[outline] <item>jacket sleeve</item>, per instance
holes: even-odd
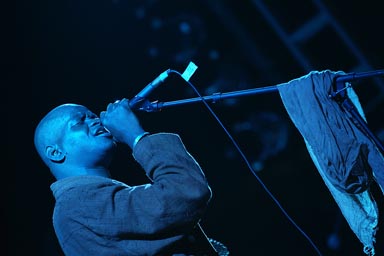
[[[145,171],[151,182],[147,184],[136,186],[128,186],[118,182],[113,186],[105,186],[103,194],[105,203],[98,219],[100,234],[107,230],[112,236],[125,234],[130,235],[156,235],[166,232],[179,232],[180,230],[191,229],[196,225],[204,213],[211,198],[212,193],[205,176],[197,162],[187,151],[178,135],[165,133],[160,133],[147,136],[140,141],[133,150],[133,156]]]
[[[144,137],[134,149],[133,154],[134,158],[142,167],[149,178],[153,182],[145,188],[155,190],[155,197],[160,202],[168,204],[166,207],[174,211],[167,213],[170,214],[194,215],[194,211],[200,212],[206,208],[207,204],[211,197],[211,191],[204,174],[202,170],[197,162],[186,149],[179,136],[175,134],[161,133]]]

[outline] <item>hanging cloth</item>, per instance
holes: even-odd
[[[350,227],[364,246],[364,252],[368,255],[375,255],[374,246],[378,221],[378,208],[369,188],[372,181],[377,181],[381,188],[384,165],[384,158],[371,140],[357,127],[356,123],[348,112],[341,108],[339,104],[329,96],[333,90],[333,82],[336,76],[345,73],[341,71],[335,72],[329,70],[313,71],[306,75],[277,86],[285,108],[292,121],[304,139],[308,151],[319,173],[348,223]],[[364,119],[364,114],[356,94],[352,88],[348,88],[347,95]]]

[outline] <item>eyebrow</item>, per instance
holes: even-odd
[[[78,118],[82,118],[83,116],[90,117],[99,117],[96,114],[89,110],[85,111],[86,112],[82,111],[78,111],[74,113],[71,114],[69,119],[68,122],[72,120],[74,120]]]
[[[76,118],[81,117],[84,115],[86,115],[86,113],[82,112],[74,112],[76,113],[72,113],[70,116],[69,120],[72,120]]]

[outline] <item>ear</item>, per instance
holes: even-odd
[[[48,158],[52,161],[57,163],[61,163],[64,162],[65,158],[65,153],[61,151],[59,147],[56,145],[54,146],[47,146],[46,149],[45,153],[47,158]]]

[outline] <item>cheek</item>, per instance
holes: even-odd
[[[63,143],[63,148],[68,151],[70,152],[75,151],[80,151],[85,149],[91,147],[90,142],[88,137],[80,133],[74,133],[76,134],[72,134],[69,136],[65,136],[62,143]]]
[[[85,138],[82,143],[77,143],[77,146],[80,147],[89,152],[97,152],[108,151],[116,146],[115,142],[113,140],[102,137],[88,137],[85,141]]]

